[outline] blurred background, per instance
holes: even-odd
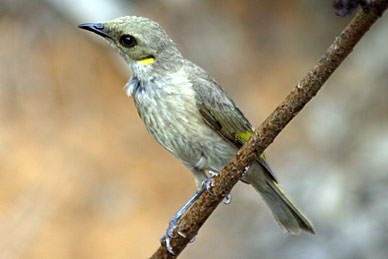
[[[229,93],[255,126],[259,125],[314,64],[350,19],[335,16],[330,1],[182,0],[148,1],[92,0],[1,0],[0,5],[0,258],[147,258],[159,247],[159,238],[164,234],[169,220],[195,191],[192,175],[181,163],[156,143],[147,133],[130,98],[125,95],[123,88],[131,72],[121,59],[100,37],[77,28],[78,23],[101,22],[125,15],[145,16],[159,22],[176,42],[184,56],[206,69]],[[289,236],[283,233],[254,189],[240,182],[234,189],[232,204],[220,206],[202,228],[195,241],[183,251],[182,258],[387,258],[388,250],[388,18],[386,13],[359,44],[318,95],[287,127],[267,150],[267,156],[283,188],[315,225],[316,235]]]

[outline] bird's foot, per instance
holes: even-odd
[[[188,209],[200,196],[203,193],[204,189],[200,189],[202,190],[198,190],[174,216],[170,221],[167,230],[165,234],[160,240],[161,244],[163,244],[163,242],[166,242],[166,247],[169,252],[173,255],[176,255],[173,250],[173,248],[171,245],[171,238],[173,237],[173,233],[174,231],[177,227],[180,219],[185,213]],[[186,234],[178,230],[177,233],[184,238],[187,238]],[[192,242],[196,239],[194,238],[189,242]]]
[[[226,205],[231,203],[232,199],[232,194],[230,193],[226,195],[223,201],[224,205],[225,203]]]
[[[212,171],[213,170],[208,170],[208,173],[210,176],[212,178],[218,175],[218,172]]]
[[[178,224],[179,217],[175,217],[175,215],[170,221],[166,232],[160,240],[161,244],[165,241],[167,250],[173,255],[176,255],[173,250],[173,248],[171,245],[171,237],[173,236],[173,232],[177,226]],[[184,237],[180,232],[178,230],[178,234]]]
[[[212,177],[208,178],[204,180],[203,180],[202,184],[203,188],[205,188],[210,195],[213,196],[214,196],[214,194],[211,189],[213,185],[214,181],[214,179],[215,178]]]
[[[215,196],[211,189],[213,186],[214,181],[213,177],[212,177],[205,179],[202,183],[203,187],[205,188],[210,195]],[[230,204],[232,200],[232,194],[230,193],[226,195],[223,201],[224,204]]]
[[[173,252],[173,248],[171,245],[171,238],[173,234],[173,232],[178,225],[178,219],[173,218],[173,219],[170,220],[168,228],[166,232],[160,240],[161,244],[163,244],[163,242],[166,242],[166,247],[170,254],[171,253],[172,255],[176,255],[174,251]],[[180,231],[176,232],[185,239],[187,236],[186,234]],[[188,242],[192,243],[195,241],[196,237],[195,236]]]

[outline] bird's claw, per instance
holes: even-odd
[[[166,247],[170,254],[171,253],[172,255],[176,255],[174,252],[172,247],[170,243],[170,237],[167,236],[166,239]]]
[[[223,201],[224,204],[230,204],[232,200],[232,194],[230,193],[226,195],[225,196],[225,197]]]
[[[202,185],[207,191],[210,195],[215,196],[211,189],[213,187],[214,179],[213,177],[208,178],[204,180],[203,179]],[[226,195],[223,201],[224,204],[230,204],[232,199],[232,194],[230,193]],[[246,170],[247,170],[250,168],[248,167]]]
[[[217,176],[218,174],[219,173],[214,171],[208,170],[208,174],[209,174],[211,178]]]
[[[203,187],[207,190],[210,195],[215,196],[211,189],[213,186],[214,181],[213,177],[212,177],[205,179],[202,183]],[[224,204],[230,204],[232,199],[232,194],[230,193],[226,195],[223,201]]]
[[[173,231],[174,231],[178,224],[178,219],[174,217],[170,220],[170,221],[166,232],[160,240],[160,241],[162,245],[164,241],[166,243],[166,247],[169,252],[173,255],[177,255],[174,252],[170,242],[173,235]],[[178,233],[178,234],[184,237],[182,234],[184,234],[179,232]]]
[[[169,252],[173,255],[176,255],[173,250],[173,248],[171,245],[171,238],[173,237],[173,233],[176,228],[177,228],[178,224],[178,222],[188,209],[200,196],[203,193],[205,189],[206,188],[202,188],[196,192],[174,216],[170,221],[165,235],[160,239],[161,244],[163,245],[164,241],[166,243],[166,247]],[[177,234],[186,239],[187,235],[183,232],[178,229]],[[211,181],[209,187],[210,190],[211,185]],[[203,187],[207,185],[203,183]],[[194,242],[194,239],[190,240]]]
[[[206,179],[202,182],[202,184],[203,186],[211,196],[214,196],[214,194],[211,189],[213,185],[214,181],[213,177],[211,177]]]
[[[178,220],[174,218],[170,220],[168,228],[166,232],[160,240],[160,242],[162,245],[164,241],[166,243],[166,247],[170,254],[171,253],[172,255],[176,255],[174,251],[173,252],[173,248],[171,245],[171,237],[173,236],[173,232],[178,225]],[[181,236],[181,237],[186,238],[187,236],[186,234],[178,230],[177,234]],[[195,241],[195,235],[189,242],[191,243]]]

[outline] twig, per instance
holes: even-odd
[[[280,132],[317,93],[329,77],[353,49],[356,44],[369,29],[374,22],[380,17],[387,7],[388,0],[376,0],[371,3],[367,9],[361,9],[350,22],[349,24],[334,41],[323,56],[312,69],[297,85],[286,98],[256,130],[254,136],[252,136],[214,180],[213,186],[211,190],[214,196],[205,191],[183,217],[174,231],[170,243],[176,255],[179,255],[189,242],[197,233],[203,224],[227,194],[231,192],[232,188],[236,184],[243,174],[245,168],[253,163],[257,158],[273,141]],[[155,252],[151,258],[175,258],[176,256],[170,254],[167,250],[164,243],[160,248]],[[185,237],[177,233],[183,233]]]

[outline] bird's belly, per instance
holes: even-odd
[[[237,149],[224,139],[204,122],[193,100],[182,100],[182,96],[174,98],[164,98],[150,102],[141,99],[135,100],[139,113],[149,133],[164,147],[172,153],[186,165],[189,167],[197,167],[198,169],[213,170],[217,171],[221,170],[232,157],[236,153]]]

